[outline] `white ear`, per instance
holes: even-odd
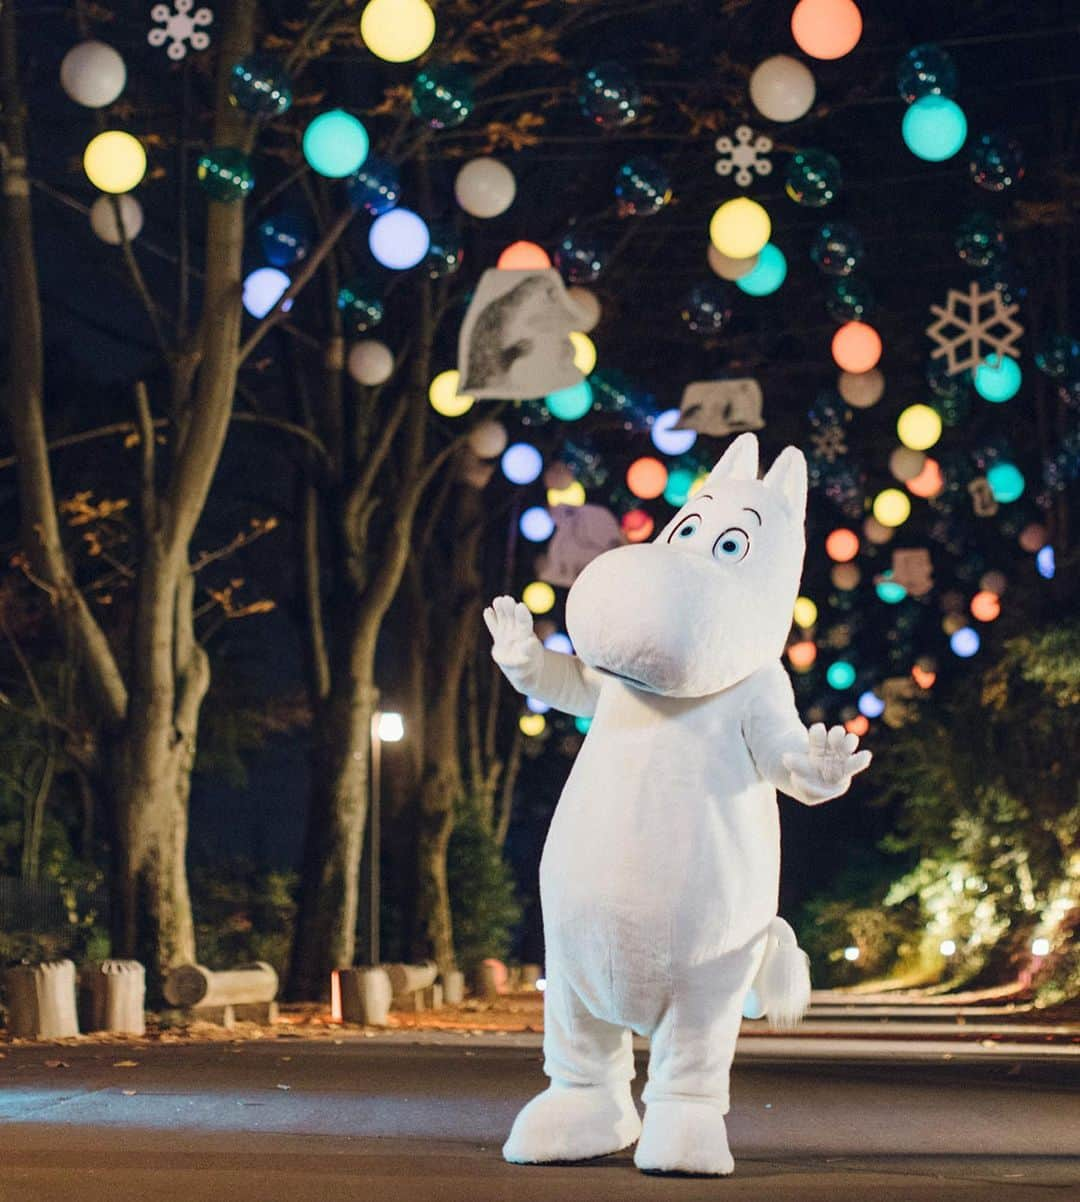
[[[805,515],[807,499],[807,470],[805,457],[802,451],[793,446],[788,446],[778,456],[766,474],[763,481],[766,486],[781,493],[794,513],[801,518]]]
[[[710,473],[708,480],[711,484],[726,479],[743,480],[756,480],[758,475],[758,442],[755,434],[747,432],[738,436],[725,451]]]

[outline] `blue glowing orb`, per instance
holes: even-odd
[[[242,302],[245,309],[253,317],[261,319],[272,311],[292,283],[287,274],[275,267],[264,267],[251,272],[244,280],[242,295]],[[287,312],[293,307],[291,299],[282,308]]]
[[[589,412],[593,403],[592,389],[587,381],[583,381],[552,393],[545,397],[545,406],[554,417],[563,421],[576,421]]]
[[[539,506],[533,506],[523,512],[519,521],[519,528],[522,535],[527,541],[540,543],[547,540],[554,533],[555,525],[554,519],[546,508]]]
[[[543,644],[546,649],[556,652],[569,655],[575,654],[572,642],[567,634],[560,632],[556,632],[545,639]]]
[[[543,714],[548,712],[551,706],[539,699],[532,697],[526,697],[526,707],[534,713]]]
[[[757,992],[752,986],[748,991],[743,1001],[742,1016],[747,1019],[759,1019],[764,1017],[766,1012]]]
[[[940,95],[929,94],[916,101],[907,109],[902,122],[903,141],[915,156],[930,162],[940,162],[954,156],[962,147],[967,135],[967,119],[962,109],[952,100]]]
[[[1014,397],[1021,386],[1022,374],[1019,364],[1010,357],[992,354],[974,370],[974,388],[979,395],[990,402],[999,403],[1007,401]]]
[[[856,672],[854,667],[850,662],[842,660],[836,660],[827,668],[826,677],[829,686],[835,690],[841,691],[850,688],[856,679]]]
[[[751,296],[759,297],[769,295],[777,291],[787,276],[787,261],[782,251],[775,244],[768,242],[760,251],[757,264],[750,272],[735,281],[737,287],[743,292]]]
[[[1025,480],[1022,474],[1014,464],[1006,462],[999,462],[990,467],[985,475],[995,500],[1001,503],[1009,503],[1015,501],[1023,494],[1025,487]]]
[[[358,119],[340,108],[319,115],[311,121],[304,132],[302,144],[304,157],[315,172],[328,178],[343,178],[358,170],[367,158],[369,147],[369,139],[366,129]]]
[[[1055,552],[1052,545],[1047,544],[1036,553],[1036,565],[1039,575],[1045,579],[1053,579],[1056,572]]]
[[[681,415],[679,409],[669,409],[658,414],[654,420],[651,429],[651,438],[653,443],[660,452],[667,455],[680,455],[690,450],[696,441],[697,432],[693,430],[678,430],[674,428]]]
[[[527,443],[515,443],[506,449],[501,458],[501,465],[504,475],[511,483],[523,485],[532,483],[538,478],[543,468],[543,457],[537,448]]]
[[[368,241],[373,257],[384,267],[394,270],[406,270],[417,265],[427,254],[430,244],[430,235],[427,225],[419,215],[407,209],[394,208],[377,217],[370,227]]]
[[[857,702],[858,710],[869,719],[874,719],[881,716],[885,709],[885,702],[871,690],[867,690],[860,695]]]
[[[950,646],[953,653],[962,658],[969,658],[973,656],[979,651],[981,643],[980,637],[976,630],[970,627],[961,627],[950,636]]]

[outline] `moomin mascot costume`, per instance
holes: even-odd
[[[592,722],[553,817],[539,870],[546,948],[544,1068],[552,1083],[519,1113],[502,1153],[512,1163],[588,1160],[637,1144],[634,1163],[645,1172],[724,1176],[734,1171],[723,1119],[729,1108],[729,1074],[745,998],[753,985],[774,1026],[794,1025],[810,1002],[809,962],[777,911],[780,844],[776,788],[809,805],[839,797],[871,758],[842,727],[802,727],[781,659],[802,571],[807,480],[803,454],[787,447],[759,481],[757,437],[744,433],[728,448],[703,485],[651,544],[622,546],[597,556],[580,574],[567,597],[567,628],[577,656],[546,651],[535,636],[527,607],[501,596],[485,612],[496,662],[517,690]],[[643,1123],[631,1095],[634,1032],[651,1038]]]

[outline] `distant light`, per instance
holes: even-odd
[[[460,417],[472,407],[476,399],[469,395],[459,394],[460,375],[456,369],[449,369],[438,374],[431,382],[428,393],[430,403],[437,413],[446,417]]]
[[[860,695],[857,703],[860,713],[869,718],[876,718],[885,712],[885,702],[871,690],[867,690]]]
[[[358,170],[367,158],[370,144],[366,129],[358,119],[340,108],[319,114],[306,127],[302,141],[303,156],[315,172],[328,178],[343,178]]]
[[[760,250],[757,263],[751,271],[735,280],[736,287],[746,294],[755,297],[763,297],[776,292],[785,280],[788,268],[786,259],[782,251],[774,244],[769,242]]]
[[[860,951],[858,947],[854,946],[849,946],[844,949],[844,959],[849,962],[854,962],[858,960],[860,955]]]
[[[679,430],[673,429],[681,416],[681,411],[677,409],[670,409],[660,413],[654,418],[650,433],[651,441],[661,453],[673,456],[681,455],[689,451],[696,442],[697,434],[696,430]]]
[[[696,476],[693,470],[686,468],[676,468],[669,473],[663,494],[664,499],[675,508],[681,507],[688,499],[694,486]]]
[[[818,608],[811,598],[800,596],[796,600],[793,610],[793,619],[796,625],[803,629],[809,629],[815,625],[818,615]]]
[[[882,491],[875,497],[872,508],[873,516],[881,526],[891,529],[902,525],[910,515],[911,509],[911,503],[906,494],[895,488],[890,488]]]
[[[542,977],[537,979],[536,984],[536,989],[541,992],[545,991],[547,983],[545,978]]]
[[[830,664],[826,672],[826,678],[829,686],[835,690],[840,691],[850,688],[856,677],[855,667],[850,662],[843,660],[837,660]]]
[[[950,647],[957,656],[963,658],[969,658],[975,655],[979,650],[981,643],[978,633],[971,627],[963,626],[956,630],[950,637]]]
[[[790,645],[787,650],[789,661],[795,671],[802,673],[808,671],[813,665],[817,656],[817,648],[815,642],[805,640]]]
[[[368,240],[372,256],[383,266],[392,270],[408,270],[422,261],[430,248],[430,233],[427,225],[417,213],[403,208],[394,208],[376,217],[369,230]]]
[[[377,717],[377,723],[376,728],[379,741],[392,743],[401,741],[404,737],[405,731],[403,716],[396,712],[380,712]]]
[[[574,331],[569,334],[569,339],[574,349],[573,361],[575,366],[584,376],[588,376],[595,368],[597,360],[597,350],[593,341],[585,332]]]
[[[1000,599],[998,595],[987,590],[981,590],[972,597],[970,605],[971,614],[979,621],[988,622],[996,620],[1001,611]]]
[[[1009,503],[1015,501],[1023,494],[1025,487],[1025,480],[1022,474],[1014,464],[1006,462],[998,462],[989,468],[986,474],[986,478],[994,498],[998,503]]]
[[[933,446],[940,439],[942,431],[942,418],[936,410],[925,404],[918,404],[907,407],[900,415],[897,422],[897,431],[899,439],[904,446],[917,451],[923,451]]]
[[[384,61],[397,63],[411,61],[417,58],[427,50],[435,36],[436,22],[431,7],[423,0],[371,0],[363,10],[360,25],[361,37],[373,54]]]
[[[521,732],[527,736],[534,737],[538,736],[545,730],[547,723],[543,715],[530,712],[521,715],[518,725]]]
[[[577,383],[549,394],[544,399],[545,406],[552,415],[559,420],[568,422],[577,420],[586,415],[592,407],[593,395],[591,387],[585,379]]]
[[[1036,565],[1038,573],[1045,579],[1053,579],[1056,571],[1056,566],[1054,549],[1051,544],[1046,544],[1036,554]]]
[[[145,174],[147,163],[146,153],[140,141],[131,134],[118,130],[108,130],[97,135],[87,144],[83,159],[84,170],[91,183],[101,191],[112,194],[121,194],[130,191],[140,182]]]
[[[948,939],[941,942],[939,950],[943,956],[949,957],[955,954],[956,950],[956,944],[952,939]]]
[[[1016,360],[1010,357],[990,354],[985,361],[979,364],[974,371],[974,387],[981,397],[991,402],[998,403],[1006,402],[1016,395],[1022,383],[1022,371]]]
[[[841,370],[853,374],[863,374],[875,368],[881,356],[882,350],[882,342],[880,336],[875,328],[864,322],[853,320],[845,323],[835,332],[831,344],[831,349],[834,361]]]
[[[548,506],[565,505],[576,507],[584,505],[586,500],[586,491],[583,484],[577,480],[573,480],[564,488],[547,488],[546,498]]]
[[[911,673],[913,678],[920,689],[929,690],[935,682],[937,677],[936,671],[931,667],[916,663],[912,668]]]
[[[905,586],[892,578],[893,574],[890,570],[885,570],[875,584],[875,591],[879,599],[887,604],[898,604],[906,598],[907,590]]]
[[[754,1020],[762,1018],[766,1013],[760,999],[759,994],[752,986],[747,992],[743,1000],[742,1013],[743,1018]]]
[[[760,204],[746,197],[738,197],[722,203],[713,214],[710,223],[709,232],[712,245],[722,254],[732,259],[744,259],[757,255],[768,242],[771,231],[771,221],[767,212]]]
[[[551,706],[547,703],[537,698],[531,697],[526,697],[526,707],[535,714],[545,714],[550,710]]]
[[[556,598],[554,590],[549,583],[541,581],[533,581],[524,588],[522,595],[522,600],[530,611],[534,614],[540,615],[548,612],[554,607]]]
[[[845,563],[851,561],[858,554],[859,546],[859,539],[853,530],[843,528],[839,528],[830,532],[825,541],[825,550],[829,558],[838,563]]]
[[[546,508],[539,506],[533,506],[523,512],[519,521],[519,528],[523,537],[531,542],[542,542],[551,537],[555,529],[555,522],[551,515]]]
[[[931,93],[912,103],[905,113],[902,122],[902,136],[905,143],[914,155],[925,161],[938,162],[948,159],[959,151],[967,137],[967,119],[962,109],[953,100]]]
[[[243,308],[252,316],[261,319],[270,313],[290,286],[291,280],[286,273],[274,267],[263,267],[251,272],[244,280],[242,295]],[[289,300],[281,307],[287,313],[292,307],[293,301]]]
[[[628,469],[626,475],[626,483],[631,493],[641,499],[654,499],[662,494],[667,483],[668,472],[665,465],[654,458],[646,456],[635,460]]]
[[[574,654],[574,648],[571,640],[568,635],[562,632],[556,632],[545,639],[543,644],[545,648],[554,652],[570,655]]]
[[[587,716],[577,716],[575,719],[575,727],[580,734],[586,734],[590,729],[592,722],[592,718]]]
[[[633,509],[624,514],[620,521],[621,528],[629,543],[639,543],[645,541],[652,535],[654,528],[654,520],[650,514],[640,509]]]
[[[940,464],[935,460],[927,456],[924,461],[923,467],[918,474],[905,482],[905,486],[913,495],[923,498],[929,498],[937,495],[944,489],[944,480]]]
[[[551,258],[538,244],[528,241],[517,241],[506,247],[499,256],[496,264],[497,268],[505,270],[543,270],[551,267]]]
[[[1034,940],[1031,947],[1032,954],[1036,956],[1045,956],[1049,954],[1050,950],[1050,941],[1046,938],[1041,937]]]
[[[537,448],[527,443],[514,443],[501,456],[501,464],[504,475],[513,484],[530,484],[538,478],[543,468],[543,457]]]
[[[860,738],[868,732],[870,727],[870,723],[867,717],[862,714],[858,714],[844,723],[844,729],[849,733],[854,734]]]

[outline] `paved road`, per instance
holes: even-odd
[[[729,1181],[643,1178],[626,1153],[584,1166],[512,1167],[500,1160],[499,1148],[517,1108],[543,1084],[537,1049],[461,1039],[420,1045],[397,1038],[342,1042],[290,1040],[198,1045],[6,1046],[0,1065],[0,1202],[473,1202],[690,1202],[768,1199],[773,1202],[1015,1202],[1080,1198],[1080,1081],[1075,1060],[874,1063],[746,1058],[736,1066],[729,1130],[738,1172]]]

